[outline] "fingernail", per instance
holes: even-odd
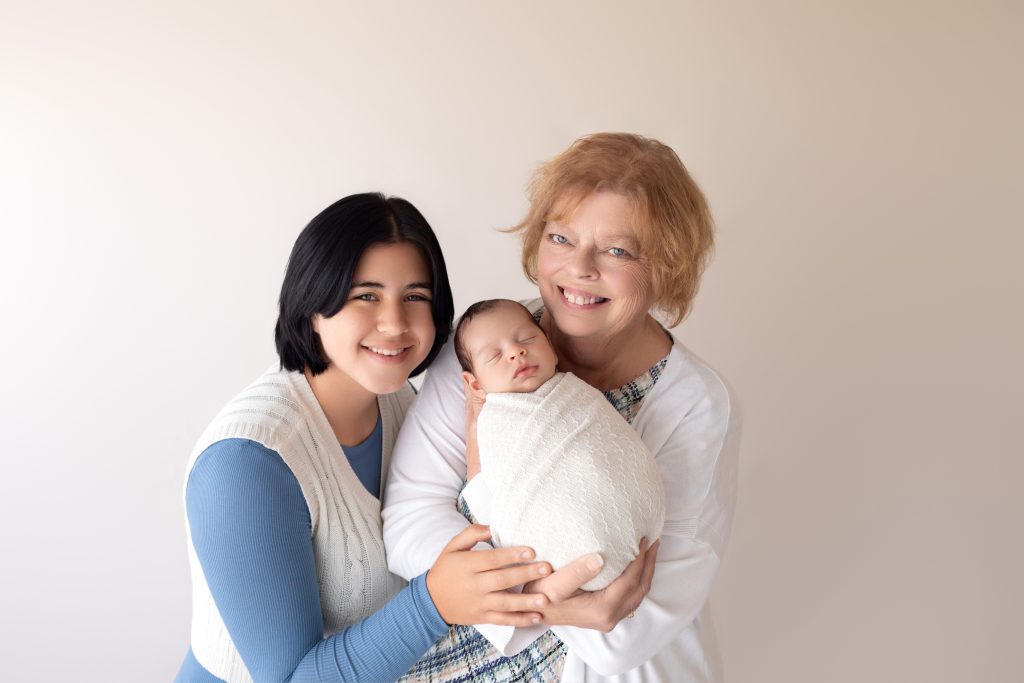
[[[532,616],[531,622],[534,624],[536,624],[540,622],[540,618],[536,616],[534,616],[533,618]]]
[[[550,570],[548,566],[546,565],[541,565],[538,570],[539,574],[543,575],[547,575],[548,574]]]
[[[601,555],[597,554],[591,554],[587,559],[585,564],[589,571],[598,571],[602,568],[604,563]]]
[[[526,559],[531,559],[532,557],[532,551],[528,549],[521,552],[521,558]]]
[[[535,600],[535,605],[539,607],[543,607],[544,606],[544,602],[543,598],[539,598]]]

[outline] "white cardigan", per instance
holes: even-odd
[[[714,577],[727,544],[735,499],[740,420],[724,383],[710,368],[676,340],[660,378],[645,398],[633,424],[660,467],[666,494],[666,516],[652,588],[632,619],[624,619],[608,635],[595,630],[561,626],[551,628],[569,646],[563,677],[567,681],[612,681],[624,683],[709,683],[722,680],[721,667],[707,603]],[[429,568],[450,539],[469,523],[454,507],[465,478],[465,405],[460,369],[450,341],[431,367],[426,380],[403,425],[394,449],[383,511],[385,543],[390,570],[410,580]],[[478,629],[505,655],[514,655],[542,633],[544,626],[508,630],[484,626]],[[527,304],[531,311],[540,307],[539,299]]]

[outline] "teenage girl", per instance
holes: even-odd
[[[394,441],[414,392],[406,381],[430,365],[448,337],[453,315],[453,300],[439,243],[423,216],[407,200],[361,193],[341,199],[314,218],[300,234],[292,250],[280,296],[275,338],[280,361],[224,407],[200,438],[189,461],[185,489],[186,527],[193,588],[191,645],[176,681],[385,681],[399,678],[454,624],[492,623],[525,626],[538,622],[545,597],[504,590],[551,573],[549,564],[534,562],[532,549],[519,547],[469,552],[477,543],[489,539],[487,527],[471,526],[454,537],[428,571],[406,583],[387,571],[382,536],[380,499]]]

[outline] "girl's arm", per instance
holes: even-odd
[[[325,639],[316,570],[311,541],[309,511],[296,478],[277,453],[249,440],[231,439],[215,443],[202,454],[192,469],[186,491],[186,505],[193,544],[215,603],[234,644],[255,681],[340,681],[397,680],[449,629],[443,615],[455,623],[465,623],[486,616],[500,622],[527,624],[536,616],[531,596],[515,596],[512,602],[502,588],[523,581],[523,572],[540,576],[548,569],[542,562],[511,569],[500,568],[513,561],[523,561],[520,548],[477,554],[465,552],[488,533],[476,527],[450,542],[444,555],[429,575],[421,573],[377,613]],[[463,587],[462,601],[432,597],[429,582],[444,590],[455,584]]]
[[[186,507],[194,546],[215,603],[235,646],[255,681],[338,681],[393,680],[401,676],[448,629],[427,592],[424,575],[418,577],[374,615],[325,639],[316,569],[311,540],[309,511],[296,478],[277,453],[252,441],[234,439],[216,442],[199,457],[191,472],[186,491]]]

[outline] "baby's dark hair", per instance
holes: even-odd
[[[506,299],[490,299],[477,302],[468,307],[458,322],[454,335],[454,344],[456,355],[463,370],[469,372],[473,371],[471,360],[468,353],[463,344],[464,329],[473,318],[479,315],[505,305],[510,305],[521,309],[543,334],[543,329],[528,309],[517,301]]]

